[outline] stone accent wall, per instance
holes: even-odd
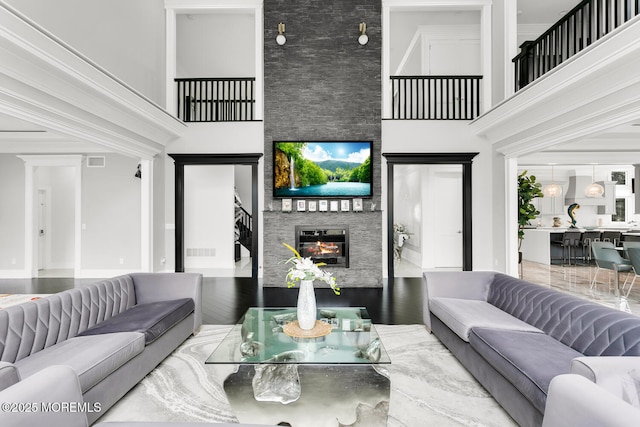
[[[294,243],[294,226],[299,225],[326,226],[336,224],[348,225],[350,230],[350,269],[338,268],[332,270],[344,287],[381,286],[382,272],[381,155],[381,0],[264,0],[264,44],[265,144],[264,148],[265,174],[264,252],[263,273],[265,286],[286,286],[284,278],[287,267],[278,262],[289,257],[288,251],[281,242]],[[364,212],[299,212],[281,213],[281,200],[273,198],[273,140],[303,141],[308,140],[356,140],[373,141],[372,163],[373,169],[373,197],[364,201]],[[359,22],[366,22],[370,42],[364,46],[357,44]],[[279,21],[285,23],[287,42],[284,46],[276,45],[275,38]],[[371,202],[376,205],[376,212],[370,210]]]

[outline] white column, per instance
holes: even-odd
[[[482,109],[481,113],[485,113],[491,109],[492,105],[492,29],[491,4],[486,4],[482,6],[481,13],[481,44],[482,74],[483,77],[482,82],[483,90],[482,97]]]
[[[263,54],[264,50],[263,45],[264,23],[263,16],[263,7],[261,5],[256,7],[254,11],[255,33],[255,95],[255,115],[254,119],[258,120],[262,120],[264,116],[264,99],[263,76]]]
[[[382,72],[381,76],[382,80],[381,96],[382,108],[382,118],[391,118],[392,111],[390,105],[391,99],[390,68],[389,52],[390,50],[390,8],[387,6],[383,6],[381,19],[382,31]]]
[[[35,213],[34,200],[34,176],[36,167],[28,162],[25,158],[25,164],[25,239],[24,270],[27,277],[37,277],[37,266],[34,262],[34,258],[36,246],[34,241],[35,237],[34,228]]]
[[[517,188],[518,162],[517,158],[505,158],[504,190],[505,192],[505,228],[506,226],[505,246],[506,273],[518,277],[518,269],[518,192]]]
[[[165,38],[166,78],[166,92],[165,107],[168,112],[177,117],[176,86],[174,80],[176,77],[176,59],[177,55],[176,40],[177,36],[176,31],[176,13],[175,9],[166,9],[165,14]]]
[[[141,271],[150,273],[153,269],[153,182],[153,163],[154,159],[140,159],[141,169],[141,261]]]
[[[518,54],[517,33],[517,2],[510,0],[505,0],[503,5],[504,9],[504,26],[504,48],[506,56],[504,62],[504,99],[506,99],[513,95],[515,88],[515,73],[512,59]]]

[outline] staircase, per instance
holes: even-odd
[[[236,208],[235,223],[237,239],[236,242],[239,243],[247,249],[252,257],[252,217],[244,208],[237,206]]]

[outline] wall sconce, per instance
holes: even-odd
[[[286,38],[284,34],[285,32],[285,24],[281,22],[278,25],[278,34],[275,39],[277,44],[281,46],[285,44],[286,42]]]
[[[141,165],[140,162],[137,166],[137,169],[134,175],[134,177],[141,179],[142,175],[141,170]]]
[[[366,33],[366,23],[362,21],[359,25],[359,29],[360,35],[358,39],[359,44],[363,46],[367,44],[369,39]]]

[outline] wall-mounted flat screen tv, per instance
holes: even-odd
[[[359,197],[367,198],[372,196],[372,168],[371,161],[372,141],[308,141],[304,142],[282,141],[274,141],[274,197],[285,198],[322,198]]]

